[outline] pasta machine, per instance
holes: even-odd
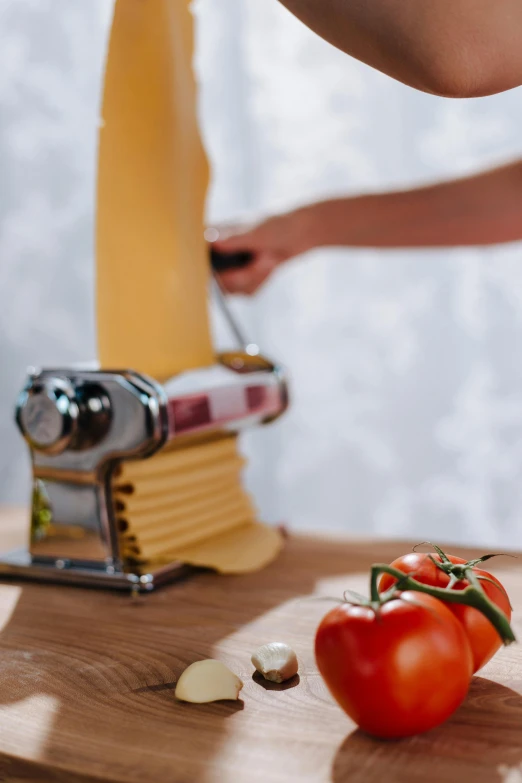
[[[186,572],[186,567],[175,561],[155,568],[126,560],[119,550],[112,493],[112,477],[123,461],[146,459],[177,439],[187,442],[209,432],[236,432],[244,428],[274,420],[285,410],[288,400],[285,371],[260,355],[256,345],[246,344],[239,350],[221,354],[215,366],[183,372],[163,383],[131,370],[109,371],[84,367],[31,370],[16,406],[16,422],[30,449],[33,479],[30,538],[27,549],[10,553],[0,561],[0,576],[4,576],[147,591]],[[238,339],[243,339],[218,287],[217,292],[226,316]]]

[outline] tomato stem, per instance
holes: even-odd
[[[451,565],[451,562],[447,556],[441,548],[429,541],[426,541],[413,547],[413,552],[417,552],[418,547],[426,545],[432,547],[439,556],[441,560],[441,563]]]
[[[490,553],[461,564],[452,562],[441,548],[431,542],[427,541],[413,547],[413,551],[416,552],[418,547],[426,545],[431,546],[440,559],[438,562],[431,553],[427,555],[434,565],[448,575],[455,575],[459,580],[467,578],[467,571],[483,563],[492,558],[503,556],[516,558],[516,555],[504,553]]]
[[[372,602],[379,602],[384,603],[396,597],[398,591],[409,590],[422,592],[447,603],[453,603],[473,607],[482,613],[492,624],[498,633],[504,645],[508,645],[517,640],[508,620],[504,613],[487,597],[475,576],[466,575],[470,582],[469,586],[462,590],[455,590],[430,586],[420,583],[411,576],[386,564],[374,564],[371,569],[370,586]],[[378,586],[379,576],[384,573],[392,576],[398,581],[389,590],[379,596]]]
[[[517,558],[517,556],[513,554],[503,553],[491,553],[482,556],[473,560],[467,561],[466,566],[470,568],[481,564],[492,558],[501,556],[506,557]]]
[[[464,563],[453,563],[443,551],[436,545],[431,542],[423,542],[423,544],[418,544],[412,549],[416,552],[418,547],[424,545],[430,545],[434,550],[441,560],[436,560],[432,554],[427,555],[428,559],[440,570],[442,571],[449,577],[450,581],[445,589],[451,589],[457,582],[466,580],[473,584],[478,589],[482,589],[478,580],[488,581],[503,593],[509,603],[509,598],[503,586],[493,580],[483,576],[477,577],[473,580],[472,576],[476,576],[473,568],[492,558],[500,556],[512,557],[516,558],[516,555],[504,553],[490,553]]]

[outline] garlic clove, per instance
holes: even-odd
[[[281,683],[295,676],[298,671],[298,662],[295,652],[286,644],[279,642],[272,642],[262,646],[255,651],[251,658],[252,663],[258,672],[266,679],[273,682]]]
[[[207,703],[222,700],[237,700],[240,691],[243,687],[243,682],[222,663],[216,660],[209,659],[196,662],[187,667],[181,675],[176,686],[175,695],[178,700],[194,703]]]

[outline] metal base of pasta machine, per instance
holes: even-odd
[[[84,587],[102,588],[137,593],[146,593],[164,585],[186,578],[199,570],[181,563],[175,562],[162,566],[130,570],[118,569],[111,565],[99,568],[91,564],[72,564],[64,560],[34,560],[27,549],[23,548],[0,555],[0,579],[7,579],[13,581],[35,581]]]

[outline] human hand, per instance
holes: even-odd
[[[305,214],[305,210],[297,210],[270,218],[250,228],[223,228],[218,230],[219,238],[212,243],[212,248],[221,253],[232,253],[247,252],[252,255],[252,261],[241,268],[229,269],[219,273],[220,280],[224,288],[231,293],[252,294],[256,292],[275,270],[278,265],[296,255],[310,249],[310,226]]]

